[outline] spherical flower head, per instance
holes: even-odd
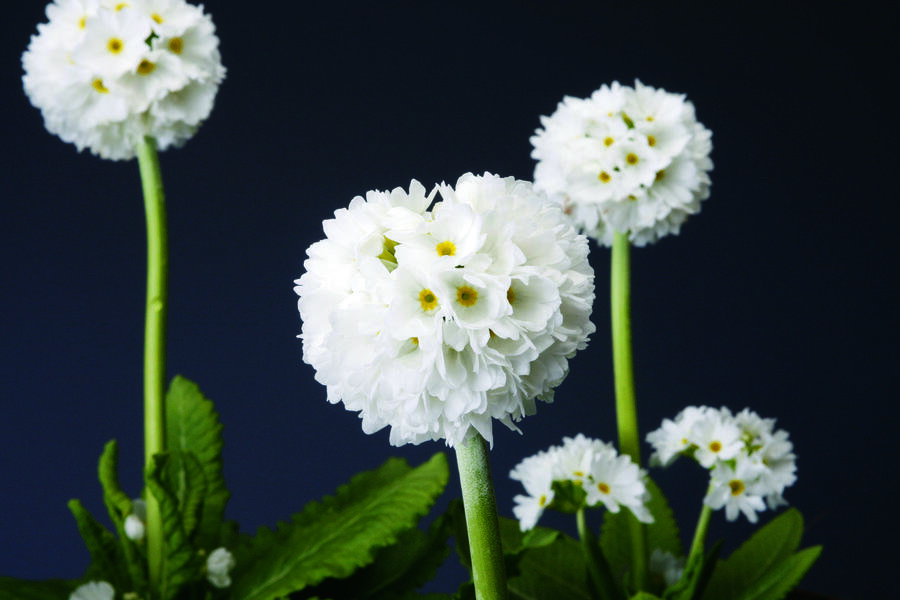
[[[232,554],[225,547],[220,547],[211,552],[207,559],[206,566],[206,571],[207,579],[215,588],[225,588],[231,585],[230,571],[234,568],[236,562]]]
[[[472,429],[491,442],[494,418],[515,430],[514,422],[536,411],[535,398],[551,402],[554,388],[567,375],[569,358],[584,347],[595,326],[589,320],[593,298],[593,272],[587,260],[587,240],[567,224],[561,210],[526,182],[487,174],[478,177],[467,173],[454,186],[443,185],[429,193],[414,180],[407,191],[371,192],[354,200],[324,224],[326,238],[310,246],[296,290],[301,318],[304,360],[316,369],[316,379],[327,386],[328,400],[360,413],[363,429],[367,434],[390,426],[393,445],[443,439],[451,446],[462,442]]]
[[[155,137],[159,149],[181,145],[192,136],[211,111],[215,95],[224,75],[213,23],[200,9],[181,0],[130,0],[126,3],[95,0],[56,0],[47,7],[48,23],[41,24],[22,58],[24,88],[33,105],[41,110],[47,129],[64,140],[104,158],[117,160],[134,158],[138,143],[146,136]]]
[[[700,202],[709,196],[711,135],[696,119],[693,105],[682,96],[636,82],[633,88],[614,83],[600,88],[587,99],[565,97],[553,115],[541,118],[542,126],[531,139],[534,149],[531,156],[538,161],[535,170],[535,187],[546,192],[560,204],[578,227],[603,245],[611,245],[615,232],[627,233],[633,244],[642,246],[670,233],[677,234],[686,218],[700,210]]]
[[[70,595],[69,600],[113,600],[115,596],[115,590],[110,584],[104,581],[93,581],[81,585],[74,590]]]

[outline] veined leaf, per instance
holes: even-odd
[[[124,557],[120,546],[115,536],[96,520],[82,504],[78,499],[69,500],[68,506],[75,518],[80,533],[91,555],[91,563],[84,578],[101,579],[120,589],[127,589],[129,582],[123,578],[127,572]]]
[[[519,574],[508,579],[510,600],[592,600],[583,553],[579,543],[570,537],[562,535],[551,544],[541,547],[523,550],[519,562]]]
[[[786,511],[755,532],[745,543],[717,566],[709,583],[705,598],[712,600],[723,598],[737,598],[742,591],[748,589],[770,571],[789,558],[799,545],[803,527],[802,515],[794,508]]]
[[[116,440],[111,440],[106,445],[99,461],[98,474],[103,490],[104,499],[110,518],[116,529],[130,579],[130,585],[125,589],[144,589],[146,585],[145,561],[134,542],[127,537],[124,526],[124,521],[132,511],[132,501],[120,486],[117,473],[118,467],[118,452]]]
[[[225,485],[221,453],[223,447],[222,428],[212,402],[203,396],[196,384],[177,375],[172,382],[166,397],[166,433],[168,450],[193,453],[203,470],[206,487],[203,497],[202,508],[196,528],[190,527],[196,536],[194,540],[197,547],[209,550],[220,545],[219,532],[224,519],[225,507],[230,495]]]
[[[792,555],[774,567],[737,597],[736,600],[780,600],[786,596],[802,578],[807,571],[817,559],[822,549],[821,545],[802,550]]]
[[[187,451],[173,451],[168,453],[168,458],[164,472],[166,487],[171,491],[177,502],[178,510],[181,516],[181,524],[186,536],[190,540],[200,523],[202,508],[204,504],[206,491],[208,486],[202,466],[196,455]]]
[[[193,549],[183,528],[177,498],[167,483],[164,475],[170,457],[164,453],[153,456],[153,463],[148,469],[146,476],[147,485],[159,504],[163,528],[164,550],[160,579],[160,597],[164,600],[173,600],[183,585],[195,579],[202,566],[199,556]]]
[[[41,581],[31,581],[21,580],[9,577],[0,577],[0,600],[63,600],[68,598],[71,593],[78,585],[78,581],[51,580]]]
[[[672,512],[661,490],[648,476],[645,480],[650,496],[647,506],[655,521],[646,525],[647,539],[647,547],[649,554],[655,549],[668,552],[677,557],[684,555],[678,527]],[[615,579],[622,582],[626,572],[631,572],[632,553],[629,520],[635,518],[626,510],[621,510],[617,513],[605,512],[600,537],[600,545],[610,565],[610,569]]]
[[[378,469],[355,476],[350,483],[340,487],[335,496],[326,498],[320,503],[311,503],[288,524],[281,524],[275,532],[261,527],[249,547],[237,549],[231,596],[243,600],[271,600],[317,583],[328,577],[341,578],[372,562],[376,550],[395,541],[400,532],[410,528],[425,514],[446,485],[449,474],[446,456],[439,452],[422,466],[412,469],[401,459],[390,459]]]

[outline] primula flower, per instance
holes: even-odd
[[[41,110],[47,129],[64,140],[109,160],[134,158],[137,144],[146,136],[156,137],[158,149],[182,145],[209,115],[217,89],[224,76],[212,21],[200,8],[179,0],[130,0],[124,3],[105,0],[57,0],[46,7],[48,22],[40,25],[22,59],[24,88],[33,105]]]
[[[575,438],[564,438],[562,446],[555,446],[525,459],[514,468],[510,474],[511,478],[522,482],[528,495],[517,495],[514,499],[516,504],[513,511],[523,531],[533,528],[544,509],[552,506],[555,495],[552,486],[553,482],[569,481],[584,490],[584,505],[591,507],[603,506],[615,514],[623,507],[627,508],[642,522],[651,523],[654,519],[645,505],[650,496],[643,479],[647,475],[626,456],[620,456],[613,446],[578,434]]]
[[[113,600],[115,596],[115,590],[110,584],[104,581],[93,581],[81,585],[73,591],[68,600]]]
[[[535,398],[551,402],[554,388],[567,374],[569,359],[595,329],[589,319],[593,298],[593,272],[587,260],[587,240],[567,224],[560,208],[535,191],[530,183],[488,174],[477,176],[466,174],[454,186],[442,185],[430,193],[414,180],[408,190],[370,191],[323,223],[326,238],[310,246],[303,276],[296,281],[305,361],[316,369],[316,379],[327,386],[329,401],[359,412],[366,434],[390,426],[390,442],[395,445],[441,439],[453,447],[474,430],[491,442],[493,418],[516,430],[513,422],[536,412]],[[441,199],[431,206],[439,190]]]
[[[693,105],[682,96],[645,86],[637,80],[634,88],[619,85],[603,86],[587,99],[565,97],[553,115],[541,118],[542,126],[531,139],[534,149],[531,156],[538,161],[534,175],[536,188],[545,191],[561,204],[577,226],[606,246],[610,246],[615,232],[627,233],[633,244],[642,246],[670,233],[677,234],[686,218],[700,210],[700,202],[709,196],[711,133],[696,121]]]
[[[704,406],[686,408],[673,420],[665,419],[661,427],[647,435],[647,441],[655,448],[650,463],[667,466],[679,455],[689,455],[710,471],[710,490],[703,501],[714,509],[725,508],[727,520],[735,520],[741,512],[752,522],[757,522],[756,512],[786,504],[783,495],[784,489],[794,483],[796,467],[792,444],[784,430],[775,430],[775,420],[762,418],[748,408],[735,415],[725,407],[718,409]]]

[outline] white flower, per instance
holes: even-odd
[[[535,187],[546,192],[563,205],[578,227],[602,244],[610,245],[615,231],[626,233],[633,244],[641,246],[670,233],[677,233],[686,218],[700,210],[700,202],[708,197],[710,180],[707,172],[712,169],[710,132],[696,121],[693,105],[682,96],[645,86],[637,80],[634,88],[619,85],[603,86],[587,99],[565,97],[551,117],[541,117],[542,126],[531,139],[534,149],[531,156],[538,161],[535,170]]]
[[[726,517],[730,522],[736,520],[739,512],[743,512],[751,523],[756,523],[758,519],[755,512],[764,511],[765,507],[760,491],[760,478],[763,472],[759,464],[741,455],[734,461],[734,465],[724,462],[717,463],[711,472],[710,489],[703,502],[715,510],[725,507]]]
[[[659,430],[649,433],[646,439],[655,447],[651,461],[666,467],[678,453],[692,456],[703,466],[710,469],[711,489],[704,501],[715,509],[725,507],[727,519],[734,520],[742,511],[752,523],[756,521],[756,512],[764,510],[766,503],[771,510],[787,503],[783,496],[784,489],[796,481],[796,459],[787,432],[775,429],[775,419],[762,419],[756,412],[745,409],[736,415],[724,407],[717,409],[705,407],[687,407],[672,421],[665,419]]]
[[[533,528],[544,509],[552,503],[555,496],[552,486],[553,482],[569,481],[585,490],[585,505],[593,507],[603,506],[615,514],[623,506],[627,508],[640,520],[652,524],[653,518],[646,506],[649,495],[644,481],[645,473],[626,456],[620,456],[611,445],[578,434],[575,438],[564,438],[563,446],[555,446],[525,459],[510,472],[511,479],[522,481],[528,496],[518,495],[514,498],[516,505],[513,510],[523,531]]]
[[[68,600],[113,600],[115,595],[114,588],[108,583],[104,581],[93,581],[82,585],[75,589],[70,596]]]
[[[181,145],[190,138],[212,109],[213,99],[224,74],[212,21],[201,9],[182,0],[135,0],[127,2],[111,2],[95,0],[55,0],[46,10],[49,23],[41,24],[22,58],[24,87],[33,105],[41,110],[48,130],[81,149],[86,148],[105,159],[128,159],[134,157],[137,143],[147,136],[156,137],[158,149]]]
[[[145,534],[147,514],[146,503],[143,499],[135,499],[132,504],[132,513],[126,517],[124,524],[125,533],[128,538],[134,541],[139,541],[143,539]]]
[[[438,190],[427,194],[423,186],[413,180],[408,191],[368,192],[324,223],[326,238],[310,246],[296,290],[301,318],[304,360],[316,369],[316,379],[327,386],[329,401],[360,412],[364,432],[371,433],[389,425],[392,445],[444,438],[450,447],[463,441],[472,428],[490,442],[494,418],[515,430],[513,422],[536,412],[535,397],[548,402],[567,372],[568,358],[586,345],[587,336],[595,330],[589,319],[593,297],[593,273],[587,261],[587,240],[566,223],[560,209],[526,182],[491,175],[477,176],[466,174],[454,186],[439,185],[441,200],[430,207]]]
[[[234,567],[236,563],[232,554],[224,547],[220,547],[211,552],[207,559],[206,565],[207,579],[214,587],[223,588],[230,586],[231,582],[229,573]]]

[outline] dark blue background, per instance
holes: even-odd
[[[226,476],[233,495],[227,511],[247,532],[284,518],[353,476],[397,454],[417,463],[445,447],[438,443],[392,448],[386,431],[366,437],[355,415],[330,404],[302,358],[293,282],[301,273],[306,247],[322,237],[321,222],[356,195],[420,180],[428,187],[472,171],[531,178],[530,134],[565,94],[585,96],[605,82],[644,83],[689,95],[702,122],[713,131],[713,195],[679,235],[633,253],[633,316],[638,399],[644,433],[689,403],[751,407],[789,431],[799,458],[799,480],[785,495],[807,518],[806,544],[824,544],[826,550],[804,584],[807,589],[855,598],[885,597],[897,586],[885,571],[879,540],[895,538],[896,421],[896,332],[895,259],[897,117],[885,83],[896,78],[895,19],[864,2],[831,9],[820,3],[663,3],[493,2],[479,8],[449,3],[253,3],[209,0],[228,72],[209,123],[183,148],[162,154],[170,223],[171,269],[169,372],[193,378],[216,403],[225,427]],[[103,515],[95,462],[108,438],[119,439],[123,484],[138,495],[142,459],[141,384],[145,240],[137,164],[105,162],[51,137],[21,90],[19,57],[43,16],[43,2],[30,0],[4,6],[4,34],[0,39],[0,195],[0,282],[0,574],[34,578],[79,577],[88,561],[65,501],[75,496]],[[591,249],[597,277],[596,332],[589,348],[576,357],[555,401],[522,423],[523,437],[497,426],[493,457],[501,515],[511,515],[512,498],[521,488],[507,474],[520,459],[578,432],[615,439],[608,318],[608,250]],[[667,472],[656,472],[689,536],[706,483],[698,469],[678,462]],[[712,535],[741,537],[751,530],[715,514]],[[437,589],[452,590],[460,571],[450,568]],[[446,498],[459,494],[454,472]]]

